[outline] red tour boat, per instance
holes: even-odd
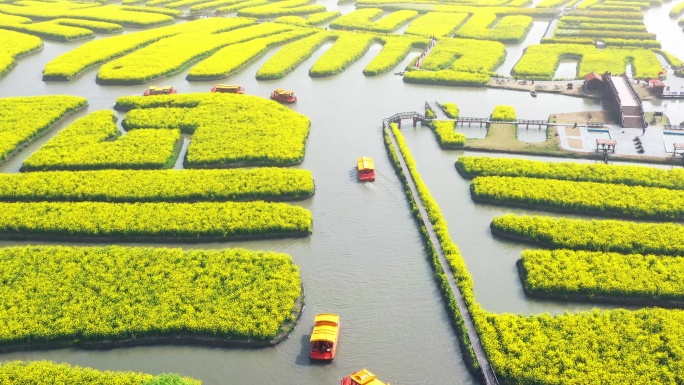
[[[310,359],[315,360],[325,360],[330,361],[335,357],[340,328],[339,322],[340,318],[339,315],[327,313],[322,313],[315,316],[313,331],[310,340],[311,344],[310,353]]]
[[[245,91],[243,87],[239,85],[228,85],[218,84],[212,88],[211,92],[225,93],[244,94],[244,90]]]
[[[297,102],[297,98],[292,91],[286,91],[282,89],[275,89],[271,94],[270,99],[286,103],[293,103]]]
[[[375,375],[364,368],[360,371],[351,374],[345,377],[341,381],[341,385],[390,385],[387,383],[385,383],[379,380]]]
[[[159,86],[150,86],[149,89],[144,92],[144,96],[159,95],[174,94],[178,93],[176,92],[178,91],[171,86],[157,87]]]
[[[375,180],[374,163],[373,159],[369,157],[362,157],[357,159],[357,168],[358,180],[362,182],[372,182]]]

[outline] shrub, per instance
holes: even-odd
[[[434,131],[437,137],[441,147],[445,148],[460,147],[464,145],[466,140],[466,136],[462,134],[455,131],[455,121],[432,121],[430,124]]]
[[[497,105],[493,112],[490,116],[490,120],[495,121],[509,122],[513,122],[517,121],[517,119],[514,107],[510,106],[502,105]]]
[[[444,112],[449,118],[453,119],[457,119],[459,116],[459,110],[456,104],[454,103],[442,103],[441,106]]]

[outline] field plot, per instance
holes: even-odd
[[[589,301],[594,296],[602,296],[601,300],[618,300],[622,298],[624,303],[629,303],[630,299],[651,300],[675,300],[684,305],[684,259],[679,257],[633,254],[627,254],[564,250],[527,250],[522,253],[521,262],[523,283],[527,291],[533,294],[557,296],[561,299],[564,295],[577,296],[585,296]]]
[[[325,52],[312,66],[309,71],[310,77],[325,77],[334,75],[343,71],[351,64],[363,56],[374,42],[376,37],[370,34],[351,34],[343,33],[338,38],[330,49]]]
[[[339,29],[367,31],[381,33],[391,33],[401,26],[418,16],[418,12],[409,10],[397,11],[383,18],[383,9],[373,8],[366,9],[360,9],[344,15],[330,23],[330,28],[335,29]]]
[[[117,202],[183,202],[206,201],[257,200],[281,200],[304,199],[314,195],[314,182],[311,172],[307,170],[279,168],[255,168],[251,169],[206,170],[157,170],[153,171],[137,170],[114,170],[67,172],[36,172],[16,174],[0,174],[0,201],[94,201]]]
[[[282,0],[284,1],[271,2],[267,2],[263,5],[254,4],[254,6],[248,7],[241,7],[238,9],[238,16],[261,18],[269,18],[288,15],[303,15],[315,13],[325,12],[326,8],[324,5],[312,4],[311,0]],[[219,12],[229,12],[224,6],[218,9]]]
[[[38,19],[68,18],[89,20],[106,22],[135,27],[149,27],[172,23],[174,21],[174,17],[158,13],[134,11],[123,9],[117,5],[100,5],[97,3],[87,4],[64,1],[56,2],[50,2],[27,1],[23,2],[10,4],[4,4],[0,3],[0,13]]]
[[[97,76],[97,82],[101,84],[141,84],[176,73],[196,62],[213,54],[222,47],[247,41],[257,38],[290,31],[293,27],[275,23],[264,23],[221,33],[213,33],[199,32],[176,35],[161,40],[125,56],[114,60],[102,66]]]
[[[48,170],[80,170],[113,168],[130,169],[168,168],[172,166],[180,150],[180,133],[179,129],[171,130],[139,129],[120,137],[120,132],[116,125],[116,118],[112,111],[98,111],[78,120],[58,134],[25,160],[22,166],[22,171]]]
[[[613,220],[584,220],[564,218],[556,218],[536,216],[525,216],[506,215],[492,219],[491,230],[494,235],[549,247],[582,250],[628,253],[670,255],[677,256],[684,255],[684,226],[672,223],[642,223]]]
[[[599,164],[582,164],[571,162],[546,162],[523,159],[499,158],[467,156],[460,156],[456,163],[456,168],[463,176],[471,178],[478,176],[502,176],[536,178],[621,184],[632,186],[657,187],[680,190],[684,190],[684,170],[675,168],[668,170],[657,169],[644,166],[622,166]]]
[[[0,22],[0,28],[29,34],[49,40],[53,40],[65,42],[82,39],[90,38],[94,37],[94,33],[89,29],[61,24],[52,22],[45,22],[26,24],[6,24]]]
[[[0,236],[11,239],[56,239],[74,241],[99,240],[142,241],[165,242],[170,240],[195,242],[234,239],[252,239],[307,236],[312,232],[312,218],[310,212],[300,207],[282,203],[268,203],[261,201],[250,202],[198,203],[117,203],[83,202],[72,203],[54,202],[0,203]]]
[[[0,48],[0,78],[1,78],[17,65],[15,59],[39,50],[43,47],[42,41],[37,37],[17,32],[0,29],[0,41],[4,41]]]
[[[193,135],[184,164],[189,168],[216,167],[290,165],[302,162],[310,124],[309,119],[275,102],[256,97],[245,95],[213,94],[185,94],[183,95],[166,95],[159,97],[124,97],[117,99],[117,109],[124,110],[134,109],[128,113],[124,122],[125,127],[133,132],[140,128],[179,128],[185,133]]]
[[[424,36],[449,37],[462,25],[469,16],[469,13],[449,13],[429,12],[420,16],[412,21],[405,33]]]
[[[684,333],[680,326],[684,319],[684,311],[650,308],[634,311],[620,309],[609,311],[596,310],[575,314],[552,316],[547,314],[527,316],[508,314],[486,314],[486,321],[479,324],[479,332],[484,346],[501,382],[513,384],[560,384],[581,383],[590,378],[592,382],[607,384],[649,383],[676,384],[684,368],[677,354],[684,350]]]
[[[0,164],[6,160],[24,144],[30,142],[50,129],[52,125],[70,113],[87,106],[86,98],[67,96],[35,96],[33,97],[6,98],[0,99]]]
[[[210,18],[156,29],[128,34],[90,42],[80,46],[75,49],[57,57],[46,65],[43,74],[43,80],[70,80],[87,69],[134,51],[165,38],[185,33],[190,34],[199,32],[212,33],[227,31],[253,24],[253,20],[238,18],[225,19],[221,18]]]
[[[96,346],[136,345],[148,338],[162,342],[181,335],[187,342],[256,345],[270,345],[295,317],[296,303],[301,294],[299,271],[288,255],[239,249],[183,251],[179,249],[158,248],[26,246],[0,249],[0,264],[6,288],[0,295],[11,307],[0,310],[0,318],[7,326],[0,334],[0,349],[24,350],[42,346],[66,346],[92,343]]]
[[[363,72],[365,76],[372,76],[384,73],[396,67],[410,52],[412,48],[425,48],[429,43],[428,38],[404,36],[383,36],[378,38],[383,44],[383,48],[378,54],[366,67]]]
[[[123,385],[168,384],[181,385],[201,385],[200,381],[171,374],[164,374],[156,376],[141,373],[127,372],[103,371],[47,361],[5,361],[0,366],[0,383],[18,383],[40,385],[54,384],[55,379],[59,378],[72,385],[87,385],[100,384]]]
[[[579,72],[578,76],[594,71],[602,73],[607,71],[614,73],[624,73],[628,64],[633,64],[634,70],[634,78],[640,79],[657,77],[662,67],[653,51],[645,49],[631,49],[609,48],[600,50],[593,46],[574,44],[543,44],[529,46],[522,57],[514,67],[512,73],[521,78],[549,80],[553,79],[556,70],[561,59],[567,58],[580,60]]]
[[[413,70],[405,74],[404,81],[422,83],[458,85],[484,85],[489,81],[490,75],[503,61],[505,57],[505,47],[502,43],[490,41],[483,41],[467,39],[441,39],[424,59],[419,70]]]
[[[285,45],[269,59],[267,60],[257,72],[256,79],[261,80],[269,80],[280,79],[295,69],[302,62],[310,57],[314,51],[326,42],[337,38],[334,34],[327,32],[318,32],[318,33],[294,42]]]
[[[310,14],[305,17],[299,16],[282,16],[275,19],[274,22],[304,26],[313,26],[325,23],[335,19],[342,14],[338,11],[332,11],[328,12],[322,12]]]
[[[470,189],[472,198],[476,201],[495,204],[531,207],[553,211],[582,213],[599,216],[610,216],[680,221],[684,219],[684,191],[652,187],[630,186],[590,182],[580,182],[518,177],[493,177],[478,177],[474,179]]]
[[[235,73],[252,61],[264,54],[272,47],[276,45],[286,43],[315,33],[315,31],[306,29],[301,29],[282,33],[262,38],[258,38],[247,42],[230,45],[219,50],[213,55],[197,64],[188,73],[187,80],[202,80],[219,79],[227,77]]]
[[[524,15],[511,15],[505,16],[499,19],[496,14],[484,13],[476,13],[471,16],[462,26],[455,31],[454,37],[468,38],[482,40],[494,40],[509,43],[515,43],[524,39],[532,25],[532,17]]]

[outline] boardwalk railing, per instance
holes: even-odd
[[[684,130],[684,124],[681,124],[677,125],[664,125],[664,129],[669,130]]]
[[[391,123],[397,123],[401,127],[401,120],[406,119],[412,119],[414,127],[418,121],[424,121],[428,120],[425,116],[417,112],[413,111],[414,112],[403,112],[395,114],[388,118],[383,119],[383,128],[388,128]]]

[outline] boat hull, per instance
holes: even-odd
[[[375,173],[373,172],[368,172],[364,173],[358,173],[358,180],[361,182],[374,182],[375,180]]]
[[[291,104],[297,102],[297,97],[287,98],[279,96],[271,96],[271,99],[279,102],[284,103]]]

